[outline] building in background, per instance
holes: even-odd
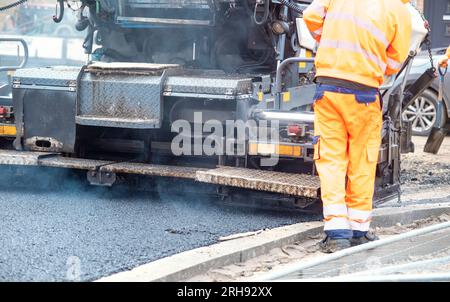
[[[450,0],[416,0],[417,7],[423,9],[424,13],[426,17],[429,21],[432,29],[431,38],[433,48],[442,47],[447,47],[450,43]]]

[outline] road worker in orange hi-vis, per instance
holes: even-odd
[[[450,45],[449,48],[447,50],[445,55],[440,59],[439,64],[440,66],[444,68],[448,67],[448,62],[450,58]]]
[[[379,88],[384,81],[384,75],[395,75],[401,68],[409,52],[412,31],[411,16],[406,5],[407,0],[315,0],[304,12],[303,16],[309,30],[319,43],[315,62],[317,87],[314,106],[315,117],[314,157],[321,184],[321,195],[323,206],[325,239],[319,243],[323,252],[330,253],[352,246],[379,239],[369,230],[372,213],[376,168],[381,140],[382,118]]]

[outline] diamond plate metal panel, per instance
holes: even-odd
[[[131,7],[141,7],[143,6],[155,8],[210,8],[210,0],[129,0],[128,3]]]
[[[206,171],[198,171],[196,175],[196,180],[202,182],[227,186],[243,188],[271,192],[304,197],[315,198],[319,197],[318,193],[320,186],[320,181],[318,177],[304,174],[288,173],[268,171],[229,167],[222,167]]]
[[[101,160],[96,160],[64,157],[55,153],[35,152],[4,150],[0,150],[0,165],[42,166],[47,167],[64,168],[84,170],[95,170],[99,168],[100,171],[105,172],[143,175],[190,179],[195,179],[196,172],[206,170],[201,168],[149,164],[125,162],[119,163]]]
[[[75,86],[76,84],[77,77],[82,67],[46,67],[44,68],[30,68],[20,69],[16,71],[13,77],[13,82],[20,82],[21,85],[55,86],[64,87],[71,86]]]
[[[86,125],[129,128],[159,128],[161,121],[161,109],[163,76],[140,75],[132,74],[99,74],[87,73],[83,75],[80,85],[77,123]]]
[[[33,152],[29,152],[9,150],[0,150],[0,164],[3,165],[15,165],[34,166],[38,165],[39,157],[42,156],[48,155],[50,153]]]
[[[196,172],[204,169],[192,167],[186,167],[162,165],[135,163],[124,162],[122,163],[117,163],[99,160],[95,160],[76,158],[70,158],[58,156],[50,157],[39,159],[39,165],[42,166],[74,169],[87,170],[95,170],[100,166],[99,171],[106,172],[130,174],[154,176],[169,177],[174,178],[195,179]],[[0,163],[4,156],[0,152]]]
[[[241,94],[249,94],[252,90],[252,79],[248,77],[228,76],[225,75],[221,76],[211,76],[207,74],[199,76],[187,75],[179,75],[169,76],[166,82],[164,89],[165,92],[180,93],[214,94],[219,95],[230,95],[235,96]]]

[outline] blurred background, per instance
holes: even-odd
[[[29,50],[29,61],[26,67],[57,65],[79,65],[86,61],[87,57],[83,52],[82,45],[85,33],[75,30],[76,15],[75,11],[66,8],[65,13],[65,17],[61,23],[57,24],[53,22],[52,18],[55,14],[56,6],[56,1],[52,0],[29,0],[28,2],[6,11],[0,12],[0,36],[11,36],[24,38],[28,44]],[[12,43],[0,43],[0,66],[13,65],[17,60],[17,52],[23,50]],[[11,4],[12,0],[0,0],[0,6]],[[75,10],[78,4],[74,1],[72,5]]]

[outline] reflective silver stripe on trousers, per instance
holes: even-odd
[[[371,53],[363,49],[359,44],[346,41],[342,41],[326,39],[322,39],[319,46],[320,47],[330,48],[341,49],[361,54],[362,55],[367,59],[378,65],[382,72],[384,73],[386,70],[387,65],[382,61],[382,59]]]
[[[336,216],[340,215],[347,216],[348,214],[348,209],[346,204],[329,204],[323,206],[323,213],[324,217]]]
[[[386,37],[385,33],[369,21],[367,21],[352,14],[348,13],[328,13],[327,16],[327,20],[338,20],[349,21],[353,23],[367,31],[371,34],[377,39],[381,42],[382,42],[386,49],[390,44],[390,43]]]
[[[350,221],[350,225],[352,230],[355,231],[360,231],[365,232],[370,230],[370,222],[358,223],[360,222]]]
[[[348,211],[349,218],[352,220],[358,220],[362,222],[366,222],[370,220],[372,217],[372,211],[365,211],[349,208]]]
[[[330,221],[325,221],[324,226],[324,231],[331,230],[350,230],[351,228],[349,220],[346,218],[340,217],[336,217],[329,220]]]

